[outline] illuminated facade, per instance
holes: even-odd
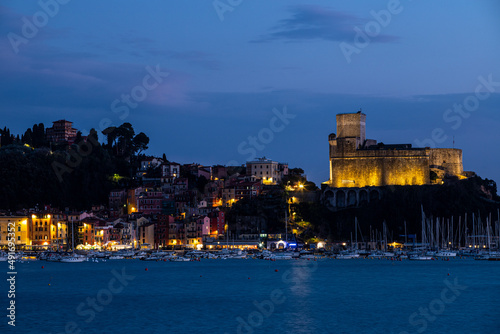
[[[31,245],[31,240],[29,234],[29,230],[30,226],[28,223],[28,216],[0,216],[0,247],[7,247],[9,243],[9,239],[15,242],[16,247],[20,247],[28,245]],[[9,238],[9,231],[10,233],[14,232],[15,234],[13,237]]]
[[[284,175],[288,175],[288,163],[279,163],[263,157],[258,159],[254,161],[247,162],[247,175],[252,176],[259,180],[262,180],[263,183],[267,185],[275,185],[280,183]]]
[[[33,214],[30,219],[29,223],[31,227],[30,232],[32,241],[32,245],[42,245],[46,246],[51,244],[53,234],[52,229],[54,222],[53,217],[49,214]]]
[[[455,149],[412,148],[411,144],[388,145],[378,144],[376,140],[366,139],[366,115],[358,111],[358,113],[342,114],[337,114],[337,134],[329,134],[330,179],[325,183],[334,188],[354,187],[358,188],[394,185],[424,185],[438,182],[446,175],[452,175],[463,179],[462,150]]]

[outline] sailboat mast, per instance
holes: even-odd
[[[357,217],[355,217],[355,238],[356,246],[356,250],[358,250],[358,246],[357,233]]]

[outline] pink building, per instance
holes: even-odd
[[[137,200],[137,207],[138,205],[137,211],[142,213],[146,215],[156,215],[162,213],[162,202],[164,199],[164,195],[160,190],[153,188],[146,188],[145,191],[140,194]]]
[[[98,245],[105,248],[112,239],[111,236],[113,227],[111,226],[96,226],[94,230],[95,232],[95,237],[94,237],[96,245]]]

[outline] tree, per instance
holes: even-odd
[[[148,149],[149,140],[150,140],[148,136],[142,132],[138,133],[133,139],[133,148],[132,153],[135,154],[139,154]],[[166,156],[164,160],[166,161]]]
[[[45,131],[44,124],[42,123],[37,124],[33,125],[32,136],[32,143],[35,148],[38,148],[46,146]]]
[[[78,145],[82,140],[82,135],[81,131],[78,131],[76,135],[74,143]]]
[[[22,138],[24,144],[29,144],[27,145],[33,146],[33,133],[31,129],[29,128],[28,128]]]
[[[88,138],[88,139],[92,144],[97,143],[98,143],[98,135],[97,131],[93,128],[92,127],[89,133]]]
[[[115,142],[117,138],[117,134],[116,127],[112,126],[105,129],[101,132],[106,136],[107,144],[107,148],[111,150],[115,144]]]
[[[134,154],[133,149],[133,143],[135,132],[132,125],[127,122],[120,125],[117,129],[118,143],[120,155],[125,156],[129,156]]]

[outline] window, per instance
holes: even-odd
[[[21,239],[21,237],[19,235],[17,239],[19,242]]]
[[[19,224],[18,229],[18,231],[21,232],[21,226]]]

